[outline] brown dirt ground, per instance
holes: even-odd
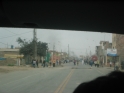
[[[33,68],[29,66],[28,66],[0,66],[0,73],[8,73],[14,71],[18,71],[29,70]]]
[[[0,66],[6,66],[10,64],[11,65],[15,65],[16,64],[16,60],[15,60],[11,58],[7,58],[6,60],[0,60]]]

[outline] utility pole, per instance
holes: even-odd
[[[87,48],[86,50],[86,55],[88,58]]]
[[[60,60],[62,60],[62,48],[61,51],[61,55]]]
[[[101,64],[104,64],[105,59],[104,61],[105,56],[104,53],[105,49],[104,46],[105,38],[105,34],[104,32],[104,37],[103,48],[103,63]],[[107,61],[106,64],[107,66]]]
[[[55,46],[53,43],[53,54],[52,61],[54,57],[54,52]]]
[[[36,30],[35,28],[33,32],[34,40],[34,58],[36,61],[37,57],[37,39],[36,34]]]
[[[92,54],[91,53],[91,49],[90,52],[90,57]]]
[[[69,58],[69,43],[68,45],[68,60]]]
[[[7,44],[7,49],[8,47],[8,42]]]

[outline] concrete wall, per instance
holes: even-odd
[[[97,46],[96,51],[96,53],[98,57],[102,55],[103,49],[102,51],[102,46]]]
[[[5,53],[6,54],[18,55],[19,53],[19,49],[12,49],[0,48],[0,56],[3,57],[4,57]]]
[[[112,48],[114,48],[115,50],[116,46],[116,34],[112,34]]]
[[[121,60],[124,60],[124,35],[120,34],[116,34],[116,44],[117,54],[119,55]]]

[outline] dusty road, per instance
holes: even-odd
[[[94,79],[99,76],[105,75],[114,70],[112,69],[107,69],[106,67],[102,68],[99,68],[93,67],[91,70],[89,65],[82,65],[80,62],[79,66],[74,66],[73,63],[68,63],[64,64],[64,67],[58,67],[52,68],[54,67],[48,68],[27,68],[29,69],[24,68],[13,72],[14,71],[12,71],[8,73],[0,73],[0,93],[72,93],[74,90],[80,83],[88,81]]]

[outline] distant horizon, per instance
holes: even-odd
[[[95,47],[100,45],[100,41],[109,41],[109,43],[112,43],[112,33],[103,33],[99,32],[83,31],[79,31],[63,30],[44,29],[37,29],[37,35],[38,41],[45,42],[49,43],[49,49],[52,50],[53,48],[54,43],[55,45],[55,49],[58,51],[68,52],[68,43],[69,45],[69,49],[70,53],[73,52],[78,56],[83,55],[85,55],[87,50],[88,55],[89,54],[91,50],[92,54],[95,54]],[[20,38],[25,39],[28,41],[32,39],[33,39],[33,29],[23,28],[0,28],[0,48],[7,47],[7,43],[10,49],[12,44],[14,47],[19,47],[19,45],[16,41],[18,37],[22,37]]]

